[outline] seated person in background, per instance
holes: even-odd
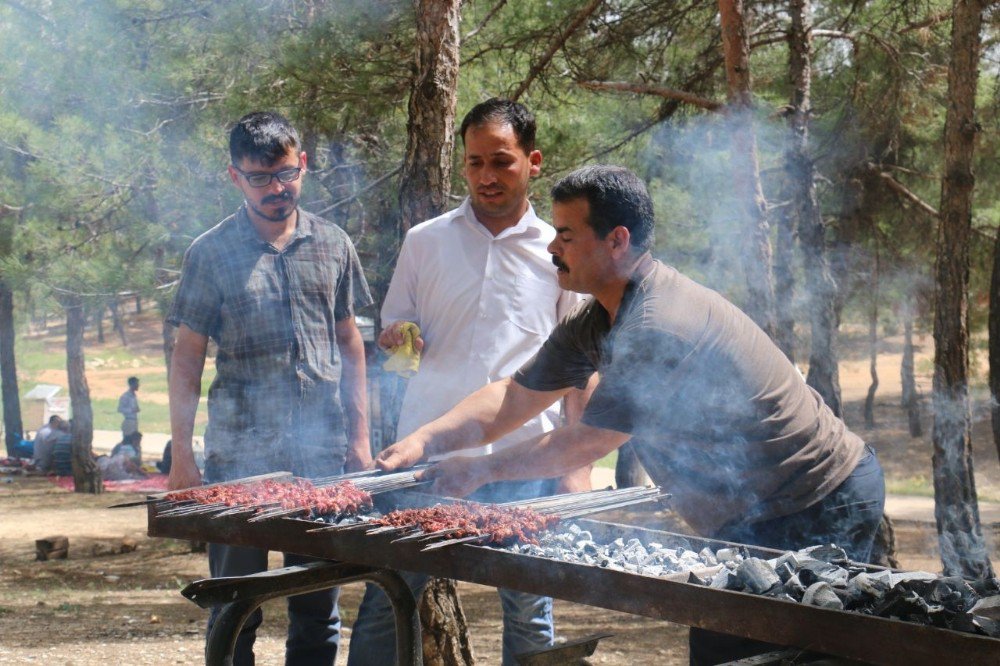
[[[36,469],[41,472],[48,472],[52,466],[53,462],[53,446],[59,433],[59,427],[63,420],[57,415],[52,415],[49,419],[47,423],[40,428],[36,435],[34,446],[33,461]]]
[[[60,476],[67,475],[72,475],[72,444],[71,421],[61,420],[54,435],[52,449],[52,462],[51,471]]]
[[[107,481],[141,479],[146,477],[135,457],[130,455],[131,447],[125,445],[117,453],[110,455],[101,455],[96,457],[95,462],[100,469],[103,479]]]
[[[124,437],[123,441],[115,445],[110,454],[113,457],[119,454],[123,454],[133,459],[137,465],[141,466],[141,447],[142,433],[138,432],[134,432]]]
[[[162,456],[162,460],[155,463],[158,470],[162,473],[169,474],[172,462],[172,450],[171,439],[166,442]]]

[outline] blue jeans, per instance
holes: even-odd
[[[761,522],[745,524],[734,523],[721,529],[712,538],[778,549],[798,549],[816,545],[833,544],[841,546],[852,561],[868,562],[871,556],[875,535],[884,512],[885,488],[883,471],[872,448],[866,445],[866,451],[849,477],[821,501],[795,514]],[[690,662],[694,666],[705,666],[733,661],[753,655],[778,650],[781,646],[691,627],[689,638]]]
[[[516,666],[515,656],[527,652],[546,648],[554,645],[554,628],[551,598],[505,589],[498,589],[503,615],[502,662],[504,666]],[[352,630],[349,648],[348,666],[392,666],[396,663],[394,618],[391,605],[385,594],[375,584],[368,584]],[[482,502],[503,502],[537,497],[554,492],[554,482],[548,481],[523,482],[490,484],[473,494],[470,499]],[[400,572],[418,601],[430,577],[420,573]]]
[[[338,652],[341,621],[338,607],[339,587],[288,597],[288,614],[289,624],[286,646],[285,662],[290,666],[333,666]],[[268,570],[268,550],[209,543],[208,550],[210,574],[212,578],[250,575]],[[257,609],[246,621],[237,639],[233,657],[233,666],[252,666],[255,662],[253,647],[256,637],[256,630],[264,619],[261,610]],[[295,475],[311,478],[343,473],[343,458],[331,461],[320,461],[313,459],[293,466]],[[238,478],[247,474],[246,469],[236,470],[214,464],[211,460],[207,463],[204,479],[205,484]],[[289,566],[315,561],[315,558],[284,553],[284,565]],[[209,615],[208,632],[212,628],[221,607],[214,607]],[[259,473],[257,469],[248,473]]]

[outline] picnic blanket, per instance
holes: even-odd
[[[110,492],[120,492],[143,493],[163,492],[167,490],[167,474],[151,474],[146,478],[142,479],[122,480],[114,481],[104,480],[104,490]],[[48,476],[47,478],[60,487],[72,491],[74,487],[73,476]]]

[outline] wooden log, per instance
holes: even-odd
[[[68,555],[69,539],[65,536],[58,535],[35,540],[36,550],[36,560],[41,561],[45,561],[53,559],[66,559]]]

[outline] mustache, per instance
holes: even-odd
[[[556,256],[552,255],[551,259],[553,264],[559,269],[564,270],[568,272],[569,268]]]
[[[264,197],[261,201],[262,204],[282,203],[283,202],[290,201],[292,198],[291,192],[285,191],[277,195],[269,195]]]

